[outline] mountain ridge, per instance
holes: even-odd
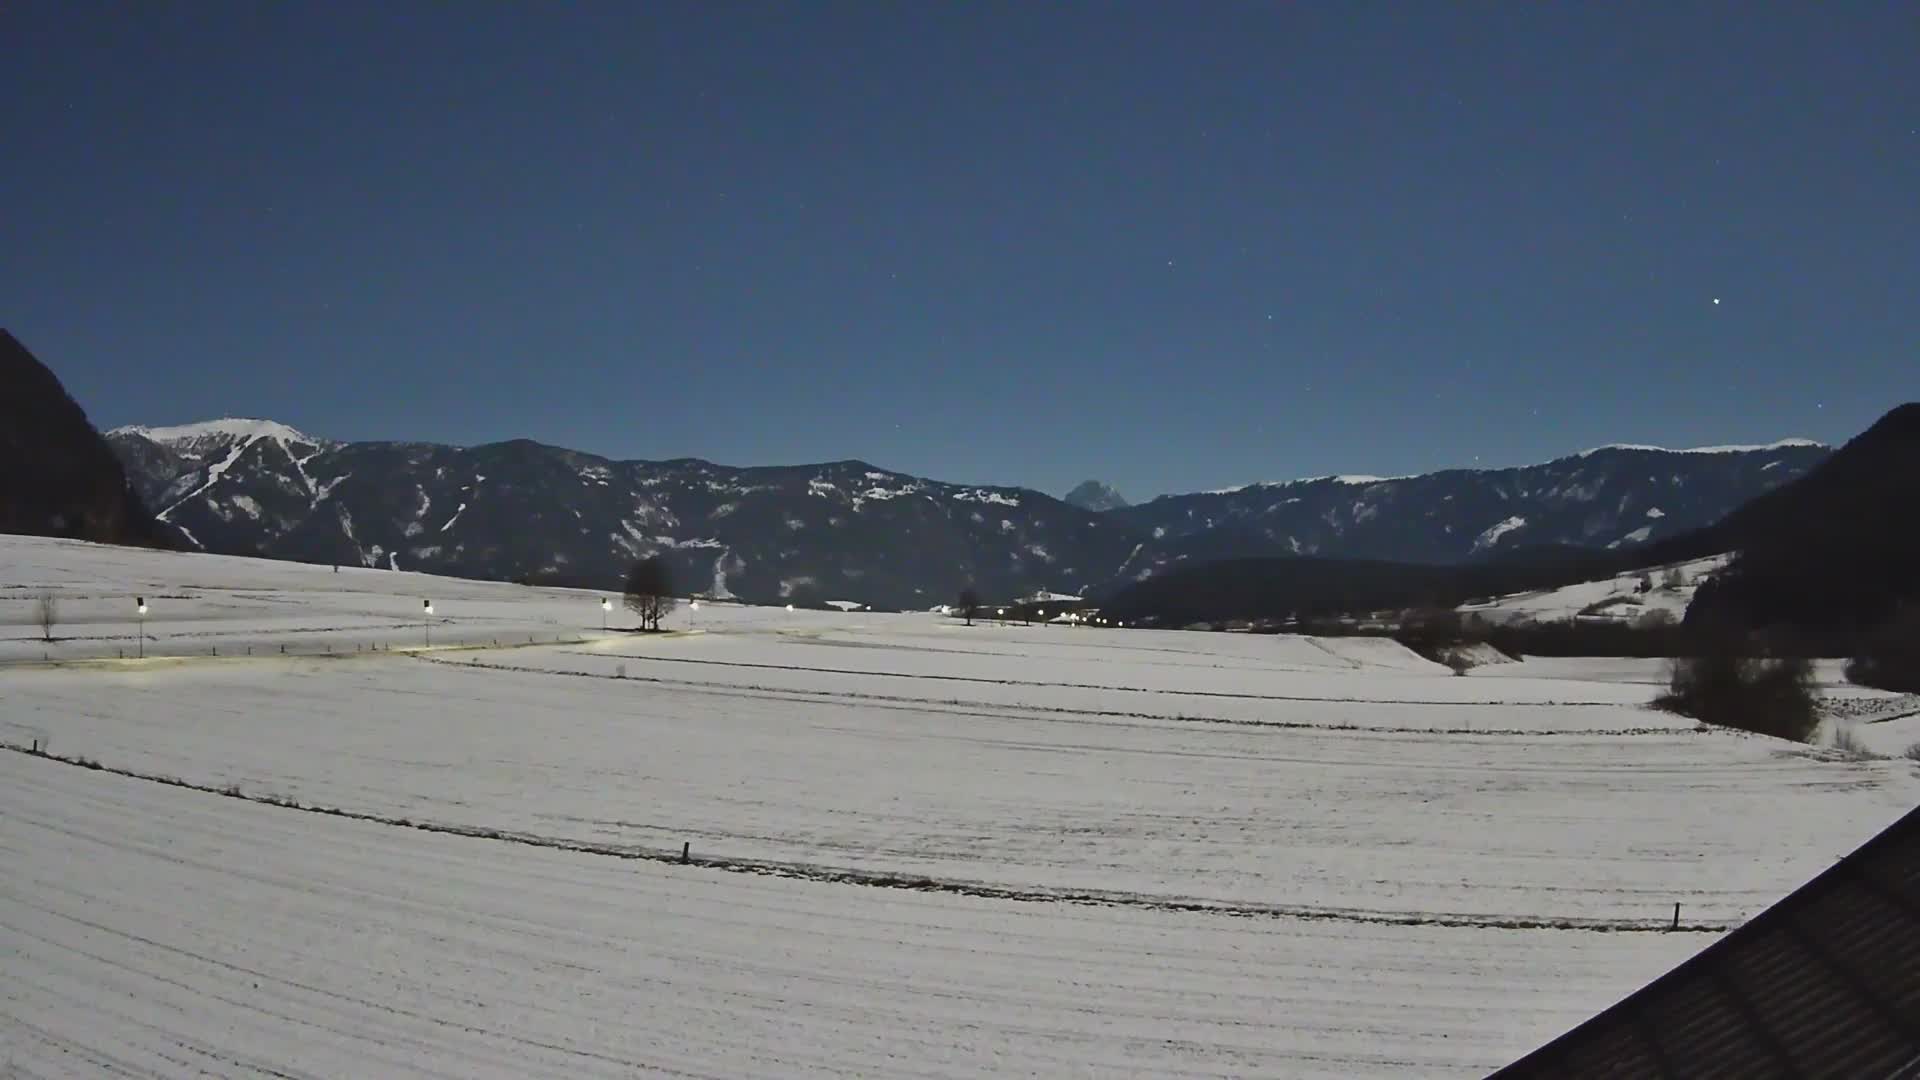
[[[520,438],[462,447],[426,442],[328,440],[271,420],[227,418],[165,427],[123,426],[107,434],[138,489],[164,520],[205,551],[603,586],[615,582],[632,557],[661,553],[687,590],[767,602],[860,601],[884,606],[928,607],[947,602],[969,583],[991,597],[1012,597],[1047,590],[1094,596],[1198,560],[1279,554],[1464,563],[1518,547],[1633,548],[1710,521],[1807,468],[1826,451],[1796,443],[1707,454],[1611,448],[1503,470],[1449,470],[1409,477],[1336,476],[1181,495],[1096,512],[1024,487],[948,483],[851,460],[792,465],[727,466],[697,458],[624,461]]]

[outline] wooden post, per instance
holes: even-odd
[[[690,862],[690,842],[683,842],[682,861],[683,864]]]
[[[1680,915],[1680,903],[1676,902],[1674,906],[1674,913],[1672,929],[1677,931],[1679,929]]]

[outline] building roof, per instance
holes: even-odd
[[[1920,809],[1916,809],[1819,876],[1662,977],[1600,1014],[1497,1073],[1497,1079],[1600,1077],[1695,1078],[1845,1077],[1920,1080]]]

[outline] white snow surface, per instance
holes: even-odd
[[[1755,736],[1705,732],[1650,709],[1637,661],[1523,661],[1455,677],[1390,641],[994,625],[925,615],[794,611],[705,602],[645,636],[602,632],[598,593],[0,536],[0,743],[99,761],[101,770],[0,751],[1,1057],[23,1075],[231,1073],[346,1076],[995,1075],[1229,1076],[1481,1076],[1611,1004],[1829,865],[1920,800],[1920,771],[1909,761],[1853,761]],[[147,662],[127,661],[133,595],[149,598]],[[30,610],[41,589],[61,598],[55,643],[41,643]],[[360,820],[249,801],[267,797],[366,815]],[[421,599],[434,600],[433,650],[424,650]],[[1664,934],[1675,900],[1691,930]],[[677,865],[682,842],[706,865]]]
[[[1605,450],[1626,450],[1697,454],[1723,454],[1761,452],[1800,447],[1821,447],[1826,445],[1815,440],[1798,437],[1790,437],[1766,444],[1722,445],[1675,449],[1651,445],[1622,443],[1605,445],[1579,452],[1575,456],[1584,458]]]
[[[1477,537],[1472,546],[1472,550],[1479,551],[1495,546],[1501,537],[1508,533],[1526,526],[1526,518],[1519,516],[1511,516],[1485,530]]]
[[[317,439],[284,424],[268,420],[245,418],[223,418],[215,420],[178,425],[153,427],[132,425],[115,428],[108,434],[131,434],[143,436],[157,443],[174,444],[210,438],[250,441],[262,438],[271,438],[286,443],[301,443],[311,445],[326,445],[326,440]]]
[[[1665,610],[1676,618],[1683,618],[1699,583],[1726,564],[1726,555],[1676,564],[1684,583],[1676,591],[1663,587],[1669,567],[1655,567],[1627,572],[1610,578],[1574,584],[1556,589],[1510,595],[1484,603],[1463,605],[1459,610],[1497,623],[1517,620],[1556,621],[1579,617],[1630,620],[1655,610]],[[1648,593],[1637,591],[1642,575],[1650,577],[1656,587]],[[1589,611],[1597,605],[1604,605],[1599,611]]]

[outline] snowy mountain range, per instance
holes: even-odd
[[[1616,549],[1637,547],[1713,523],[1752,497],[1802,475],[1832,453],[1828,447],[1800,438],[1759,446],[1728,446],[1682,450],[1620,445],[1596,448],[1537,465],[1493,470],[1450,470],[1409,477],[1337,476],[1259,484],[1202,493],[1166,496],[1112,512],[1112,519],[1150,537],[1151,568],[1182,560],[1290,554],[1417,563],[1456,563],[1491,557],[1503,551],[1546,546]],[[1129,577],[1147,567],[1129,566]]]
[[[1802,474],[1830,451],[1805,441],[1688,451],[1610,446],[1535,466],[1487,471],[1454,470],[1406,478],[1327,477],[1172,496],[1100,512],[1027,489],[949,484],[853,462],[740,468],[697,460],[619,461],[523,440],[469,447],[393,442],[338,443],[269,421],[229,419],[174,427],[114,429],[107,437],[141,496],[190,546],[212,551],[505,579],[607,585],[639,554],[662,554],[687,590],[764,602],[860,601],[882,606],[925,607],[948,601],[970,581],[991,599],[1050,589],[1079,595],[1138,580],[1187,560],[1244,555],[1298,554],[1458,563],[1543,544],[1629,548],[1713,522],[1757,494]]]

